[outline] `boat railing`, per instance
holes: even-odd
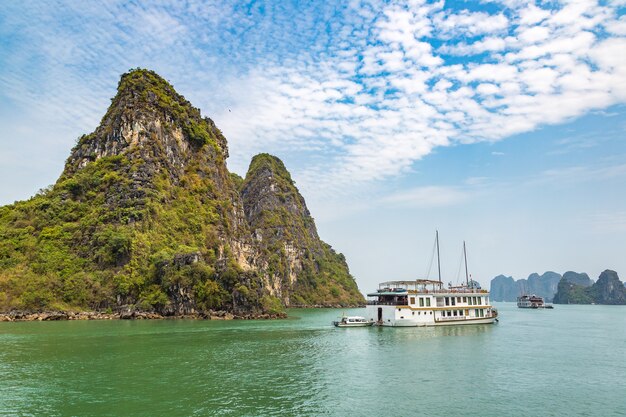
[[[410,294],[448,294],[452,293],[457,294],[485,294],[489,291],[482,289],[461,289],[463,290],[456,289],[452,289],[430,290],[425,289],[423,290],[412,290],[410,289],[406,291]]]
[[[388,301],[371,301],[371,300],[366,302],[367,305],[380,305],[399,306],[405,306],[409,305],[407,301],[400,301],[396,302]]]

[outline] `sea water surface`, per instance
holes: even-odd
[[[499,324],[429,328],[335,328],[330,324],[343,310],[289,310],[290,319],[270,321],[85,321],[0,323],[0,416],[396,416],[438,415],[443,416],[517,416],[521,415],[590,416],[626,415],[626,306],[558,306],[553,310],[523,310],[510,303],[499,304],[500,320]],[[348,314],[363,314],[363,309],[344,310]]]

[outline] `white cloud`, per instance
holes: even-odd
[[[471,37],[486,34],[504,33],[508,28],[509,22],[507,18],[504,14],[490,14],[483,12],[471,12],[466,9],[458,13],[449,13],[442,11],[433,15],[432,20],[435,27],[438,33],[442,38]]]
[[[586,223],[590,223],[594,231],[604,234],[607,233],[626,232],[626,211],[619,211],[599,210],[587,216]]]
[[[613,20],[608,22],[604,25],[609,32],[615,35],[626,36],[626,16],[622,16],[617,20]]]
[[[526,7],[520,9],[519,14],[518,22],[522,25],[532,25],[540,23],[544,20],[550,16],[550,11],[540,8],[531,3]]]
[[[74,137],[95,127],[113,92],[118,74],[134,66],[150,67],[160,72],[216,122],[230,141],[231,167],[244,172],[251,155],[264,150],[304,162],[294,176],[300,185],[320,194],[330,195],[360,182],[374,181],[410,172],[412,165],[438,147],[481,141],[496,141],[513,134],[530,131],[546,124],[560,123],[583,114],[626,101],[626,41],[623,37],[624,18],[613,5],[601,5],[593,1],[536,6],[523,1],[493,2],[498,12],[475,12],[444,7],[444,2],[354,1],[349,7],[309,5],[303,10],[289,9],[289,5],[244,11],[226,4],[213,6],[197,1],[184,4],[163,0],[154,6],[128,6],[113,1],[105,7],[96,4],[67,10],[57,4],[43,5],[8,19],[3,30],[28,40],[30,48],[11,50],[0,73],[1,96],[40,115],[43,124],[55,122],[72,128],[72,137],[66,139],[68,150]],[[29,65],[35,56],[41,57],[38,66]],[[72,15],[63,17],[58,10]]]
[[[455,55],[475,55],[487,52],[497,52],[505,50],[506,46],[506,40],[500,37],[487,37],[485,38],[469,44],[462,42],[452,45],[445,45],[439,49],[440,53]]]
[[[548,39],[550,35],[550,28],[543,26],[534,26],[530,27],[522,28],[518,33],[518,37],[521,42],[528,44],[533,44]]]
[[[388,206],[422,208],[440,207],[457,205],[469,198],[467,193],[455,187],[435,186],[426,186],[411,189],[392,194],[382,199],[382,203]]]

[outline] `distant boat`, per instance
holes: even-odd
[[[333,325],[336,327],[366,327],[374,325],[373,321],[367,321],[364,317],[360,316],[342,316],[339,321],[333,321]]]
[[[545,304],[543,298],[539,296],[532,294],[534,295],[523,295],[517,298],[517,305],[519,308],[540,309],[551,309],[554,307],[550,304]]]

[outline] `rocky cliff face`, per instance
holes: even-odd
[[[626,305],[626,289],[615,271],[609,270],[605,270],[599,277],[597,281],[590,286],[586,285],[587,281],[583,280],[582,285],[570,281],[564,276],[558,286],[558,291],[554,299],[554,303],[559,304],[611,304]]]
[[[509,276],[499,275],[491,280],[490,287],[490,296],[492,300],[497,302],[504,301],[514,301],[519,294],[514,279]]]
[[[250,229],[258,256],[253,262],[263,273],[266,288],[274,295],[282,299],[288,305],[307,305],[318,304],[333,305],[349,303],[362,297],[353,282],[343,255],[335,253],[331,247],[320,240],[314,222],[303,198],[299,192],[281,160],[272,155],[261,154],[254,157],[241,187],[241,194],[245,216]]]
[[[519,284],[522,290],[526,294],[535,294],[544,298],[546,302],[552,302],[555,292],[556,294],[558,283],[561,278],[560,274],[550,271],[548,271],[540,276],[536,273],[531,274],[526,282],[521,279]]]
[[[134,70],[122,76],[117,94],[98,128],[92,133],[81,137],[68,159],[62,175],[53,187],[27,201],[0,208],[0,309],[130,309],[155,310],[163,314],[187,314],[199,311],[226,310],[241,314],[276,312],[296,298],[310,304],[339,303],[353,305],[364,301],[341,258],[320,240],[302,198],[291,182],[283,184],[280,179],[290,178],[281,162],[268,156],[258,157],[257,161],[270,160],[280,163],[281,171],[256,170],[243,184],[245,192],[240,193],[241,179],[229,173],[225,163],[228,153],[226,140],[210,119],[204,117],[167,82],[151,71]],[[298,290],[309,286],[319,289],[303,299]],[[334,262],[330,271],[320,266],[330,259]]]
[[[591,288],[575,284],[563,278],[559,281],[557,292],[554,297],[553,302],[556,304],[591,304],[594,302],[594,298],[589,290]]]
[[[606,270],[602,272],[597,281],[591,288],[595,296],[595,300],[596,304],[615,304],[622,305],[626,304],[626,289],[623,283],[619,279],[618,274],[614,271],[610,270]]]
[[[570,283],[578,285],[585,287],[590,287],[595,282],[589,278],[588,274],[584,273],[577,273],[572,271],[568,271],[563,274],[563,279]]]

